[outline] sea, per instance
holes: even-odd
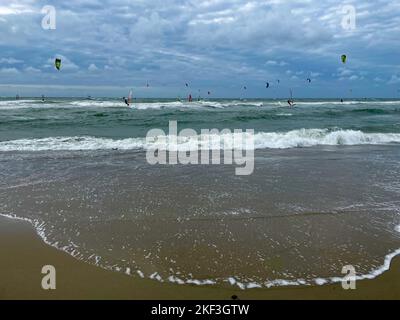
[[[297,100],[295,107],[289,107],[285,100],[244,100],[214,99],[191,102],[163,99],[136,99],[129,108],[120,99],[48,98],[44,101],[33,98],[0,98],[0,214],[18,219],[30,221],[45,242],[87,263],[132,276],[185,285],[224,287],[234,286],[244,289],[294,285],[320,285],[342,281],[349,266],[355,268],[357,279],[374,278],[388,269],[392,258],[400,253],[400,100],[354,99],[350,100],[314,99]],[[145,138],[151,129],[161,129],[168,135],[170,121],[176,121],[179,130],[188,128],[200,133],[204,129],[254,130],[254,171],[249,175],[236,175],[233,164],[150,164],[146,156],[151,145]],[[181,151],[192,150],[197,140],[177,140]]]

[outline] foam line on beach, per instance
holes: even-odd
[[[201,286],[206,285],[215,285],[219,283],[227,283],[232,286],[236,286],[242,290],[258,288],[267,288],[276,287],[324,285],[338,283],[342,282],[344,278],[340,277],[320,278],[316,278],[312,280],[299,279],[295,280],[278,279],[272,280],[268,280],[262,283],[251,281],[242,280],[240,281],[233,276],[221,279],[204,279],[200,280],[196,279],[184,279],[180,278],[175,275],[170,275],[165,279],[160,276],[157,271],[147,276],[141,270],[136,270],[136,275],[130,268],[120,267],[116,265],[111,266],[100,264],[101,257],[92,254],[87,260],[82,253],[80,253],[75,245],[61,247],[56,243],[52,243],[47,238],[43,222],[36,221],[26,218],[8,214],[0,213],[0,216],[12,219],[28,222],[33,226],[39,236],[46,244],[64,252],[83,262],[88,262],[90,258],[95,257],[95,261],[94,265],[103,269],[116,272],[122,272],[129,276],[138,276],[141,278],[147,278],[161,282],[169,282],[181,285],[189,284]],[[374,279],[390,269],[391,262],[396,256],[400,255],[400,248],[385,256],[383,265],[373,270],[366,274],[358,275],[354,278],[358,281],[363,280],[370,280]],[[400,232],[400,225],[395,227],[396,232]]]

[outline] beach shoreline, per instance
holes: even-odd
[[[17,299],[29,300],[34,299],[116,299],[141,300],[146,299],[175,300],[181,299],[198,300],[228,300],[235,295],[243,300],[256,299],[283,299],[287,300],[314,299],[400,299],[400,256],[392,258],[390,269],[374,279],[357,281],[357,290],[343,290],[340,284],[332,284],[320,286],[313,286],[279,287],[242,290],[238,288],[224,288],[209,286],[183,285],[164,283],[148,279],[142,279],[103,269],[78,260],[66,253],[48,245],[39,236],[29,222],[0,216],[0,299],[12,300]],[[57,289],[46,291],[41,288],[41,268],[45,265],[53,265],[57,272]]]

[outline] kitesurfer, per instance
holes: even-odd
[[[125,103],[128,107],[130,106],[129,102],[127,98],[123,97],[123,99]]]

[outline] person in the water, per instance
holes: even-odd
[[[128,99],[125,97],[123,97],[123,99],[125,103],[129,108],[130,105]]]

